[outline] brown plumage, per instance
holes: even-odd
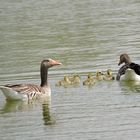
[[[46,60],[43,60],[41,63],[40,70],[41,82],[40,86],[38,85],[28,84],[24,84],[8,85],[0,86],[0,88],[3,93],[7,99],[12,100],[28,100],[35,99],[43,97],[49,97],[51,94],[51,89],[48,83],[48,69],[52,67],[57,65],[61,65],[61,63],[57,61],[50,59]]]
[[[124,62],[124,64],[118,71],[116,78],[116,80],[120,80],[121,76],[122,78],[124,74],[125,75],[126,72],[129,68],[129,70],[133,70],[133,73],[135,76],[136,77],[140,77],[140,65],[135,63],[131,61],[130,56],[129,58],[128,54],[125,53],[120,55],[120,60],[118,64],[119,65],[123,64]],[[140,78],[134,78],[134,75],[133,77],[133,81],[135,79],[140,79]],[[127,78],[125,76],[125,79],[129,79],[128,78],[128,75]],[[132,81],[132,78],[129,77],[131,79]]]

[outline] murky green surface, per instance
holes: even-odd
[[[49,70],[49,79],[52,89],[52,100],[48,107],[47,103],[37,102],[28,104],[21,102],[6,102],[4,97],[0,91],[0,140],[33,140],[37,139],[68,140],[116,140],[120,139],[127,140],[140,140],[140,86],[132,83],[121,83],[116,81],[108,82],[99,82],[90,88],[84,87],[81,82],[81,86],[67,88],[59,87],[55,87],[55,83],[65,75],[69,74],[80,73],[82,82],[89,71],[94,73],[98,70],[105,71],[110,67],[115,75],[119,67],[117,66],[120,54],[125,52],[129,54],[135,62],[140,63],[140,6],[140,0],[85,0],[77,0],[73,1],[69,0],[33,0],[29,1],[9,0],[1,0],[0,3],[0,84],[31,83],[40,84],[39,70],[40,60],[48,58],[58,59],[64,64],[60,67],[56,67]]]

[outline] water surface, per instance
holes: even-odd
[[[60,60],[63,64],[63,66],[50,69],[49,74],[49,79],[52,89],[52,96],[51,103],[33,102],[34,103],[12,102],[6,102],[4,96],[0,93],[0,140],[7,140],[20,139],[27,140],[42,139],[63,140],[75,140],[79,139],[104,140],[132,139],[139,140],[140,136],[139,132],[140,130],[140,86],[132,83],[121,83],[116,81],[106,82],[99,82],[90,88],[83,86],[81,82],[80,86],[66,88],[60,87],[56,87],[55,83],[66,75],[77,73],[81,75],[81,81],[86,78],[87,73],[92,72],[94,73],[99,70],[104,72],[109,68],[113,70],[114,75],[116,75],[118,68],[119,55],[125,52],[129,54],[136,63],[140,63],[140,58],[139,54],[140,50],[140,19],[139,15],[140,11],[140,2],[137,0],[126,1],[128,0],[78,0],[74,1],[66,0],[54,0],[42,1],[44,0],[19,1],[1,0],[0,5],[0,85],[9,83],[13,84],[20,83],[29,83],[40,84],[39,67],[41,60],[51,58]]]

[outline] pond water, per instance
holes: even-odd
[[[10,102],[6,102],[5,98],[0,91],[0,140],[33,140],[37,139],[68,140],[119,140],[135,140],[140,139],[140,86],[129,83],[122,83],[115,80],[98,82],[94,86],[89,88],[82,85],[82,81],[79,86],[66,88],[62,87],[56,87],[55,83],[66,75],[77,73],[81,76],[81,81],[84,80],[89,72],[95,73],[97,71],[101,71],[105,72],[109,68],[113,70],[113,74],[116,75],[118,68],[119,55],[124,52],[129,54],[133,61],[140,64],[140,15],[140,0],[85,0],[77,0],[73,1],[69,0],[29,0],[14,1],[8,0],[1,0],[0,5],[0,85],[7,84],[29,83],[40,84],[39,67],[41,60],[49,58],[57,59],[61,61],[63,65],[49,70],[49,80],[52,90],[52,95],[51,100],[48,104],[40,102],[26,103],[18,101]]]

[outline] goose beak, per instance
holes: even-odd
[[[57,60],[51,60],[51,65],[54,66],[58,65],[62,65],[62,63]]]
[[[119,61],[118,65],[119,67],[122,63],[123,62]]]

